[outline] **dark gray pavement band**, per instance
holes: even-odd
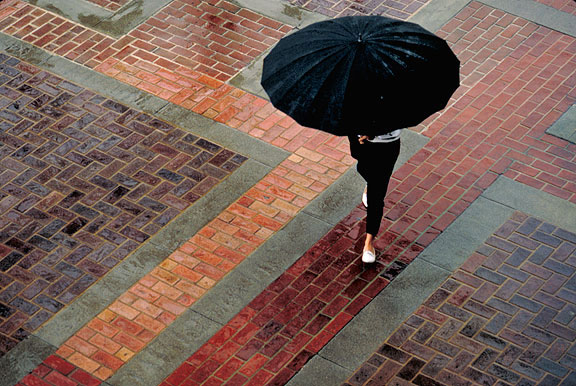
[[[576,229],[576,205],[546,193],[504,177],[499,177],[495,183],[489,188],[397,277],[342,330],[289,382],[287,386],[307,386],[312,384],[333,385],[341,384],[377,350],[381,345],[453,272],[459,268],[478,247],[517,211],[533,216],[565,229]]]

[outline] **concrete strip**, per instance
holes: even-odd
[[[547,133],[566,140],[576,144],[576,105],[572,105],[559,119],[546,130]]]
[[[21,342],[4,356],[0,358],[0,386],[12,386],[16,384],[46,358],[54,352],[57,348],[47,343],[39,338],[32,335]]]
[[[430,296],[447,277],[451,274],[492,234],[517,210],[550,222],[566,229],[576,229],[576,205],[504,177],[499,177],[495,183],[489,188],[452,224],[432,243],[393,281],[369,304],[331,341],[319,353],[318,358],[307,363],[302,370],[291,379],[289,386],[317,384],[318,376],[326,377],[326,384],[341,384],[376,351],[389,336],[407,318]],[[339,369],[348,369],[347,374]]]
[[[558,226],[564,229],[572,231],[576,231],[576,204],[575,204],[529,186],[517,182],[505,177],[500,177],[481,195],[486,198],[502,204]]]
[[[442,0],[438,1],[432,1],[422,8],[414,15],[409,18],[408,21],[419,24],[429,31],[436,32],[445,24],[456,15],[465,7],[470,3],[470,0]]]
[[[571,36],[576,38],[576,17],[570,14],[545,5],[539,2],[532,0],[480,0],[482,3],[503,11],[523,18],[548,28]]]
[[[481,196],[459,217],[436,239],[417,257],[421,259],[451,272],[457,270],[476,249],[481,244],[502,224],[510,218],[514,211],[513,209],[497,202],[492,201]]]

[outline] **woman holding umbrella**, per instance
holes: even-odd
[[[289,115],[299,124],[349,138],[351,155],[358,160],[357,170],[367,182],[367,234],[362,260],[372,264],[376,259],[373,241],[379,230],[388,183],[400,150],[400,129],[417,125],[434,113],[443,109],[459,85],[459,61],[444,40],[416,24],[379,16],[348,16],[312,24],[281,39],[264,60],[261,84],[275,107]]]

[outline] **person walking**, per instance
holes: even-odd
[[[376,259],[376,253],[373,242],[378,233],[383,215],[384,201],[392,173],[400,152],[400,138],[401,130],[395,130],[387,134],[370,137],[365,135],[349,136],[351,156],[357,160],[357,171],[367,183],[361,200],[367,209],[366,237],[362,257],[363,263],[374,263]]]

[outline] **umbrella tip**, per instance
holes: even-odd
[[[358,38],[357,42],[361,42],[363,41],[362,38],[362,33],[360,33],[358,34]]]

